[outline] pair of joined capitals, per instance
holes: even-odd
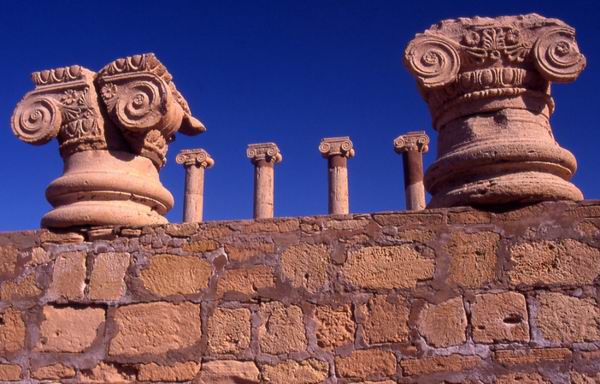
[[[410,151],[415,151],[423,153],[428,151],[428,147],[430,140],[427,134],[423,131],[413,131],[407,133],[403,135],[398,136],[393,142],[395,151],[398,153],[402,153]]]
[[[276,164],[281,162],[283,158],[279,148],[275,143],[270,142],[268,143],[263,143],[249,144],[246,152],[247,156],[253,164],[257,164],[258,162],[263,161]]]
[[[323,138],[319,146],[319,150],[323,157],[328,158],[334,156],[340,156],[350,158],[355,156],[355,151],[352,142],[348,136],[340,137]]]
[[[202,149],[183,149],[176,157],[176,161],[178,164],[182,164],[186,167],[197,166],[204,168],[209,168],[213,166],[215,162],[214,161],[206,150]]]

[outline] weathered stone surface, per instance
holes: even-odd
[[[449,282],[465,288],[477,288],[493,281],[496,277],[497,249],[497,244],[500,238],[498,234],[491,232],[480,232],[476,233],[454,232],[443,249],[448,253],[449,259]]]
[[[574,371],[572,371],[570,375],[571,380],[571,384],[596,384],[600,382],[600,373],[582,373]]]
[[[21,312],[12,308],[7,308],[0,312],[0,355],[5,355],[3,354],[19,351],[24,347],[26,331],[25,324],[23,320]]]
[[[134,381],[136,377],[127,370],[120,369],[114,365],[101,362],[93,368],[88,370],[82,370],[81,375],[81,382],[86,383],[128,383]]]
[[[315,311],[317,327],[316,333],[317,341],[317,345],[323,349],[330,350],[343,345],[354,343],[355,325],[353,320],[352,309],[350,305],[343,305],[336,308],[329,306],[318,306]]]
[[[193,241],[184,245],[183,248],[184,251],[194,254],[199,254],[213,251],[219,248],[220,246],[218,242],[214,240],[210,239],[201,239],[199,240]],[[186,223],[189,224],[191,223]]]
[[[26,266],[37,266],[43,264],[44,264],[50,261],[50,256],[47,251],[43,250],[45,249],[41,247],[34,247],[29,251],[30,259],[26,262]]]
[[[172,365],[160,365],[155,363],[141,364],[138,367],[137,379],[140,381],[167,382],[191,381],[195,377],[200,369],[200,363],[193,361],[187,362],[179,362]]]
[[[13,281],[6,281],[0,285],[0,300],[5,302],[27,299],[32,299],[40,295],[42,291],[38,286],[36,282],[36,277],[34,271],[19,280]]]
[[[212,267],[210,263],[195,256],[158,255],[150,258],[150,264],[141,272],[140,277],[145,287],[156,295],[167,296],[181,294],[195,294],[208,287],[208,282],[212,273]]]
[[[575,240],[568,239],[557,241],[541,241],[530,243],[522,243],[510,247],[510,260],[513,266],[508,273],[512,285],[532,285],[541,283],[550,285],[559,284],[571,285],[586,284],[591,284],[600,273],[600,250]]]
[[[186,174],[185,180],[184,209],[184,222],[189,223],[194,223],[201,222],[203,218],[204,188],[204,180],[205,170],[213,166],[215,162],[206,150],[198,148],[196,149],[183,149],[176,157],[176,163],[183,164]]]
[[[356,287],[370,289],[414,288],[418,282],[433,278],[435,263],[433,259],[424,258],[412,245],[406,245],[382,247],[366,247],[349,253],[348,259],[342,269],[343,276],[350,283]]]
[[[363,337],[368,344],[407,342],[408,338],[408,325],[409,311],[408,306],[404,299],[400,297],[393,298],[383,295],[376,295],[371,298],[367,304],[360,306],[359,311],[362,318]]]
[[[420,334],[426,339],[427,343],[435,347],[447,347],[461,344],[466,341],[466,336],[467,320],[466,315],[461,297],[457,297],[435,305],[426,303],[418,316],[418,329]]]
[[[511,373],[509,374],[503,375],[497,378],[494,384],[513,384],[517,383],[522,384],[551,384],[550,381],[545,380],[539,373]]]
[[[539,348],[537,349],[527,349],[505,350],[498,350],[494,352],[494,359],[504,366],[521,365],[540,364],[546,362],[557,362],[571,360],[572,352],[566,348]]]
[[[110,342],[108,353],[112,356],[119,355],[137,355],[145,353],[156,354],[161,354],[170,350],[187,348],[198,342],[201,336],[200,321],[200,305],[185,302],[178,304],[158,302],[157,303],[135,304],[120,307],[115,311],[114,320],[118,328],[118,332]]]
[[[104,331],[105,311],[99,308],[85,308],[81,309],[69,308],[58,308],[50,306],[46,306],[43,310],[44,319],[40,327],[40,336],[35,348],[36,350],[46,352],[72,352],[70,353],[82,352],[91,346],[94,341],[97,337],[101,337]]]
[[[274,243],[262,240],[252,239],[252,242],[248,241],[241,245],[225,244],[225,251],[231,261],[244,262],[267,254],[271,254],[275,252],[275,247]]]
[[[20,380],[22,370],[20,366],[15,364],[0,364],[0,381],[16,381]]]
[[[600,310],[593,299],[582,299],[557,293],[539,293],[537,311],[535,315],[535,324],[543,337],[547,340],[555,342],[572,342],[595,341],[600,340]]]
[[[227,293],[244,295],[245,296],[252,296],[257,294],[260,290],[274,287],[275,283],[275,279],[274,272],[272,267],[260,265],[261,266],[247,267],[238,269],[228,270],[219,278],[217,285],[217,295],[220,297]]]
[[[287,353],[295,351],[301,351],[305,349],[307,344],[307,340],[303,320],[303,314],[300,307],[293,305],[287,306],[279,302],[273,302],[262,305],[260,310],[262,321],[258,329],[258,333],[260,348],[263,353],[276,354]]]
[[[470,370],[477,366],[482,360],[476,356],[465,356],[457,354],[453,354],[448,356],[437,356],[428,358],[401,360],[400,364],[405,374],[410,376],[425,375],[440,372],[457,372]]]
[[[129,265],[130,257],[129,253],[102,253],[95,258],[90,280],[89,291],[89,298],[96,300],[118,300],[126,293],[125,275]]]
[[[384,376],[396,375],[396,357],[392,352],[373,349],[368,350],[356,350],[346,357],[336,357],[335,361],[337,376],[352,379],[367,379]]]
[[[472,331],[474,341],[480,343],[508,342],[515,341],[529,341],[529,325],[525,298],[522,294],[514,292],[505,292],[496,294],[485,294],[477,295],[471,307],[471,320],[473,327]]]
[[[18,249],[10,244],[6,246],[0,246],[0,276],[5,275],[10,275],[14,274],[16,267],[18,256]]]
[[[82,252],[68,252],[60,254],[56,257],[53,270],[52,279],[48,293],[49,297],[53,299],[80,300],[84,298],[84,294],[86,273],[86,254]]]
[[[231,309],[225,308],[217,308],[208,321],[208,344],[210,352],[219,354],[228,353],[239,353],[248,348],[250,344],[251,332],[251,315],[249,310],[244,308]]]
[[[76,372],[72,367],[59,363],[54,364],[38,368],[31,373],[31,376],[36,379],[43,380],[58,380],[75,376]]]
[[[298,362],[293,360],[288,360],[275,365],[265,365],[263,368],[263,377],[266,383],[281,384],[313,384],[322,383],[329,377],[329,368],[327,362],[315,359],[310,359]]]
[[[327,269],[329,262],[330,252],[325,244],[301,244],[292,246],[286,249],[281,256],[281,270],[285,279],[289,280],[294,288],[303,288],[312,293],[315,292],[324,285],[327,279]]]
[[[202,367],[199,375],[193,383],[202,384],[227,384],[242,383],[246,384],[259,383],[260,373],[254,362],[248,361],[220,360],[222,361],[210,361],[202,364]]]
[[[272,218],[274,214],[274,165],[280,163],[283,158],[278,147],[275,143],[256,143],[254,144],[249,144],[246,152],[248,157],[255,167],[254,180],[254,219]]]

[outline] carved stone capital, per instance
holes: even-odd
[[[183,149],[176,157],[176,162],[185,166],[186,167],[195,166],[199,166],[203,168],[209,168],[213,166],[215,162],[210,156],[206,150],[202,149]]]
[[[327,158],[333,156],[341,156],[346,158],[350,158],[355,155],[355,151],[353,147],[353,143],[347,135],[343,137],[339,137],[323,138],[319,146],[319,150],[323,157]]]
[[[253,164],[256,164],[260,161],[265,161],[271,163],[279,163],[282,161],[283,157],[278,147],[275,143],[258,143],[256,144],[249,144],[246,152],[247,156]]]
[[[410,151],[415,151],[423,153],[428,151],[429,147],[428,147],[430,139],[429,138],[425,131],[413,131],[397,137],[394,141],[394,148],[397,153],[402,153]]]

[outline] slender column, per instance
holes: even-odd
[[[283,157],[279,149],[275,143],[259,143],[255,144],[250,144],[247,149],[247,156],[255,166],[254,183],[254,218],[272,218],[274,215],[274,165],[281,162]]]
[[[335,137],[331,138],[326,138],[322,139],[319,147],[322,156],[328,159],[329,198],[329,214],[349,214],[349,208],[348,178],[347,163],[347,159],[355,155],[353,144],[349,137]]]
[[[204,149],[193,149],[189,150],[183,150],[176,156],[176,163],[184,165],[186,173],[185,186],[184,211],[184,222],[201,222],[203,218],[204,182],[205,169],[214,166],[214,161]]]
[[[394,141],[394,148],[397,153],[401,153],[403,157],[404,183],[405,189],[406,209],[412,211],[419,210],[423,210],[426,206],[423,178],[423,168],[422,153],[428,151],[429,138],[424,131],[414,131],[397,137]]]

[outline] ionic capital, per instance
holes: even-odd
[[[274,143],[258,143],[254,144],[249,144],[246,152],[247,156],[253,164],[257,164],[260,161],[265,161],[271,163],[279,163],[282,161],[283,157],[278,146]]]
[[[183,149],[176,157],[176,162],[185,166],[185,167],[198,166],[204,168],[209,168],[213,166],[215,162],[210,156],[208,152],[203,149]]]
[[[339,137],[323,138],[319,146],[319,150],[323,157],[328,158],[332,156],[341,156],[346,158],[350,158],[355,155],[355,151],[353,147],[353,143],[347,135],[343,137]]]
[[[428,151],[428,147],[430,139],[429,138],[425,131],[413,131],[397,137],[394,141],[394,148],[397,153],[402,153],[410,151],[415,151],[423,153]]]

